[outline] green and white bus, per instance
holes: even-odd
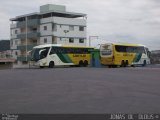
[[[69,65],[86,66],[90,64],[91,59],[91,55],[90,50],[95,48],[90,47],[74,46],[69,46],[58,44],[47,44],[43,45],[35,46],[31,52],[31,55],[30,66],[39,66],[41,68],[46,67],[53,68],[54,66]]]
[[[100,46],[100,50],[101,64],[106,65],[110,66],[108,67],[117,66],[123,66],[121,67],[129,66],[133,66],[140,65],[144,66],[148,64],[150,64],[149,51],[144,45],[136,44],[119,44],[111,43],[107,43],[105,44],[101,44]]]

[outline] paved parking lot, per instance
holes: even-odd
[[[73,67],[69,68],[37,69],[12,69],[0,70],[0,112],[3,113],[120,113],[160,113],[160,66],[147,66],[149,67],[121,68],[85,68]]]

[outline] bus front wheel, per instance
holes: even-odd
[[[147,62],[146,64],[146,60],[144,60],[142,65],[143,67],[146,66]]]
[[[44,66],[40,66],[40,68],[44,68]]]
[[[52,60],[49,64],[49,68],[53,68],[54,66],[54,62]]]
[[[121,67],[126,67],[126,64],[124,60],[122,60],[121,65]]]

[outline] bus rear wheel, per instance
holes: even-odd
[[[49,64],[49,68],[53,68],[54,66],[54,62],[52,60]]]
[[[87,65],[88,67],[88,61],[86,59],[83,64],[85,68]]]
[[[83,61],[81,61],[83,60],[79,61],[79,67],[83,67],[84,65]]]
[[[128,60],[127,59],[125,63],[127,67],[129,64]]]

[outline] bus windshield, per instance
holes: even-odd
[[[109,44],[105,44],[100,46],[100,50],[102,55],[112,55],[112,45]]]
[[[49,51],[49,47],[44,47],[46,48],[34,48],[31,53],[31,60],[36,61],[37,61],[46,57],[47,57],[48,51]]]
[[[135,53],[145,53],[145,51],[144,46],[128,46],[116,45],[115,48],[117,52],[122,52]]]

